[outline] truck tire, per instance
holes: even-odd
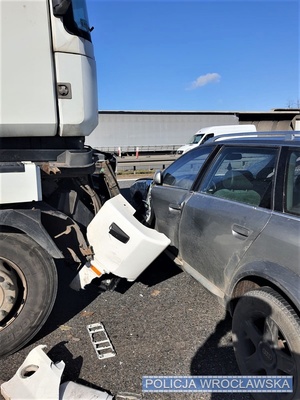
[[[53,259],[48,253],[29,237],[24,234],[16,233],[0,233],[0,344],[0,358],[5,357],[15,352],[25,345],[41,328],[47,319],[53,307],[56,298],[58,281],[56,267]]]
[[[293,375],[293,393],[251,393],[255,400],[279,399],[292,400],[300,399],[300,385],[299,381],[300,373],[300,320],[297,314],[285,299],[278,293],[269,287],[261,287],[263,288],[249,291],[242,296],[238,302],[234,311],[232,327],[234,351],[239,368],[242,375],[271,375],[275,376],[282,375]]]

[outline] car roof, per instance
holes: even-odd
[[[204,145],[213,143],[222,144],[228,143],[232,144],[233,143],[258,144],[272,145],[273,144],[279,145],[300,146],[300,131],[268,131],[264,132],[257,132],[237,133],[225,135],[215,136],[206,142]]]

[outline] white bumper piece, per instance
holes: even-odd
[[[11,379],[1,385],[1,393],[4,399],[16,400],[27,399],[41,399],[46,400],[59,399],[59,389],[60,381],[65,365],[63,361],[55,364],[51,360],[45,353],[43,349],[47,347],[43,345],[39,345],[30,352],[25,360]]]
[[[170,239],[158,232],[141,224],[133,215],[136,211],[124,197],[119,194],[106,202],[89,225],[87,229],[87,235],[89,243],[92,247],[94,252],[93,266],[100,270],[101,273],[110,273],[128,280],[133,281],[145,270],[170,243]]]
[[[62,360],[58,363],[53,363],[43,350],[47,346],[39,345],[30,352],[23,363],[19,368],[14,376],[7,382],[1,384],[1,393],[5,400],[74,400],[78,399],[93,400],[113,400],[113,397],[106,392],[97,390],[69,381],[60,385],[61,376],[66,365]]]
[[[119,194],[106,202],[88,226],[87,231],[87,235],[89,243],[93,248],[94,256],[91,262],[91,268],[84,267],[89,278],[96,278],[97,272],[91,275],[91,269],[98,272],[98,276],[102,274],[111,273],[119,277],[125,278],[130,281],[134,281],[170,243],[170,239],[163,234],[145,226],[138,221],[134,216],[135,210],[123,196]]]

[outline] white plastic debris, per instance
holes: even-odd
[[[116,395],[115,400],[138,400],[142,399],[142,395],[141,394],[137,394],[126,392],[120,392]]]
[[[63,361],[54,364],[42,349],[48,347],[44,345],[39,345],[30,352],[12,379],[1,384],[1,393],[5,400],[74,400],[78,399],[85,400],[113,400],[113,397],[106,392],[97,390],[69,381],[60,385],[60,381],[65,365]]]
[[[94,255],[90,266],[86,265],[72,283],[73,286],[83,288],[83,285],[90,283],[92,279],[103,274],[111,273],[118,277],[125,278],[130,281],[134,281],[158,256],[170,243],[170,239],[163,234],[147,227],[140,223],[134,216],[135,210],[127,200],[120,194],[105,202],[99,211],[87,227],[87,234],[88,240],[94,251]]]
[[[26,399],[49,400],[55,400],[59,399],[59,388],[61,376],[65,366],[65,364],[62,360],[58,363],[53,363],[43,350],[48,346],[39,345],[30,352],[23,363],[19,368],[14,376],[8,381],[1,385],[1,393],[5,400],[22,400]]]
[[[93,324],[87,325],[87,329],[93,346],[99,359],[105,359],[110,358],[116,356],[116,353],[102,323],[95,323]]]
[[[91,265],[87,264],[83,266],[75,277],[70,284],[71,289],[78,291],[85,288],[85,286],[86,286],[91,283],[93,279],[100,275],[95,272],[95,269],[92,269]]]
[[[73,400],[77,399],[92,400],[113,400],[113,396],[109,395],[107,392],[96,390],[92,388],[88,387],[69,381],[64,383],[60,387],[59,391],[60,395],[59,400]]]

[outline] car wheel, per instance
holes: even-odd
[[[151,197],[152,185],[150,185],[148,190],[147,195],[145,202],[145,225],[153,228],[155,224],[155,218],[153,210],[151,204]]]
[[[300,389],[299,385],[300,371],[300,319],[290,305],[282,296],[272,289],[268,287],[265,287],[247,292],[238,302],[234,311],[232,327],[234,351],[239,368],[242,375],[293,375],[293,393],[252,393],[253,397],[258,400],[271,399],[283,400],[300,399]]]
[[[18,350],[26,344],[42,327],[49,315],[53,307],[57,292],[57,273],[55,264],[53,260],[46,251],[30,238],[24,234],[14,233],[0,233],[0,344],[0,357],[6,356]]]

